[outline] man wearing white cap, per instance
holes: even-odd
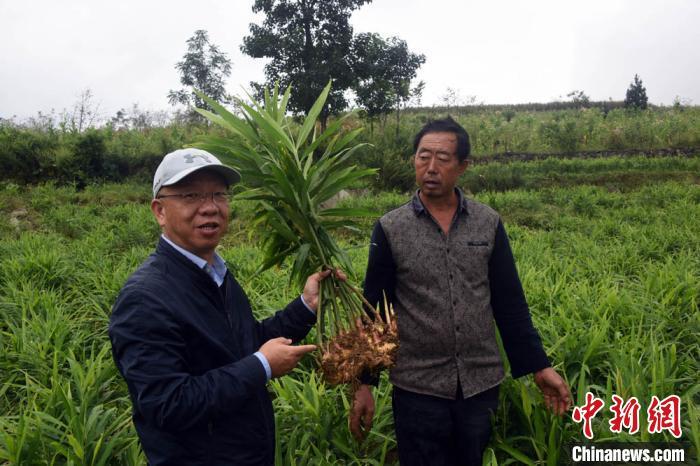
[[[155,173],[151,209],[163,232],[155,251],[128,280],[117,298],[110,320],[109,333],[116,365],[127,383],[133,406],[133,420],[150,465],[272,465],[274,460],[274,416],[266,384],[270,378],[284,375],[294,368],[303,355],[314,349],[314,345],[292,346],[293,342],[303,339],[313,325],[318,298],[318,284],[329,272],[314,274],[308,278],[302,295],[272,317],[259,322],[254,319],[247,296],[215,250],[228,225],[229,205],[228,187],[240,180],[240,175],[208,152],[196,149],[181,149],[166,155]]]

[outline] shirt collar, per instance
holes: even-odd
[[[192,262],[199,268],[205,270],[208,264],[206,260],[190,252],[176,244],[163,234],[160,236],[170,245]],[[227,269],[225,261],[214,251],[213,262],[211,266],[217,274],[222,278],[225,274]]]
[[[420,189],[414,193],[411,203],[413,210],[416,216],[419,216],[426,212],[426,209],[421,200],[419,196]],[[459,188],[455,187],[455,192],[458,198],[458,209],[457,213],[463,213],[468,216],[467,199]]]

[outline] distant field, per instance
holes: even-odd
[[[630,158],[555,160],[476,166],[462,179],[464,186],[503,215],[535,322],[549,356],[571,386],[578,406],[588,390],[605,400],[607,406],[592,423],[596,440],[671,441],[670,433],[648,435],[646,418],[642,414],[640,434],[611,434],[608,427],[612,394],[637,397],[645,410],[652,396],[680,395],[683,440],[700,449],[700,384],[698,380],[700,353],[700,158]],[[132,425],[126,388],[112,362],[105,330],[111,306],[125,279],[152,250],[159,232],[148,208],[149,186],[145,183],[90,185],[84,190],[47,185],[25,188],[4,182],[0,189],[0,464],[78,464],[145,465]],[[346,419],[348,396],[343,389],[325,387],[308,357],[292,375],[271,382],[277,419],[277,465],[365,465],[396,464],[388,382],[384,378],[377,392],[378,406],[374,428],[367,442],[359,447],[349,436]],[[559,464],[565,443],[583,440],[580,424],[548,415],[530,377],[503,383],[494,436],[487,452],[487,464]],[[233,223],[220,251],[247,292],[259,317],[266,316],[299,294],[285,285],[288,271],[283,267],[255,275],[260,256],[256,246],[256,233],[248,228],[252,210],[249,204],[233,200]],[[361,233],[343,232],[341,241],[350,253],[358,279],[363,277],[372,220],[364,221]],[[405,194],[382,192],[343,201],[383,212],[408,200]]]
[[[497,154],[516,153],[544,154],[595,151],[686,149],[697,151],[700,147],[700,106],[656,107],[643,111],[629,111],[622,108],[606,109],[601,106],[593,108],[530,111],[527,107],[462,107],[409,110],[402,114],[398,126],[393,114],[385,119],[369,122],[358,115],[347,120],[346,127],[364,127],[364,132],[359,138],[371,145],[358,152],[356,163],[381,170],[374,187],[384,190],[406,189],[411,185],[398,166],[413,153],[412,144],[414,135],[427,120],[452,115],[470,134],[473,157],[477,159]],[[0,120],[0,179],[23,183],[38,183],[52,180],[60,184],[75,183],[81,186],[97,181],[123,181],[130,178],[149,179],[164,154],[192,143],[204,134],[220,134],[220,128],[199,123],[175,122],[162,126],[146,120],[119,126],[110,125],[81,132],[71,131],[48,120],[39,120],[22,125]]]

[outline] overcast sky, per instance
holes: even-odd
[[[455,88],[464,100],[474,95],[477,102],[494,103],[544,102],[564,99],[571,90],[582,90],[594,100],[612,99],[621,100],[635,73],[640,74],[652,104],[671,104],[676,96],[699,105],[700,95],[700,0],[479,0],[375,0],[354,13],[351,22],[356,32],[376,32],[386,37],[394,35],[406,40],[411,51],[425,54],[426,60],[417,77],[426,82],[423,105],[439,104],[448,87]],[[191,1],[173,0],[62,0],[0,0],[0,117],[23,119],[42,111],[70,109],[82,91],[90,88],[104,118],[137,102],[145,110],[168,110],[167,90],[180,88],[178,75],[174,67],[186,51],[186,40],[198,29],[208,30],[210,37],[234,62],[227,89],[237,95],[250,81],[262,81],[264,61],[245,57],[239,48],[251,22],[262,21],[251,12],[252,0]]]

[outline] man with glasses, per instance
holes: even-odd
[[[496,338],[496,326],[500,332],[513,378],[532,373],[548,407],[561,416],[571,404],[568,386],[551,367],[532,322],[505,231],[499,215],[488,207],[466,197],[455,185],[466,169],[470,146],[467,131],[450,118],[428,122],[415,137],[413,160],[418,190],[409,202],[383,216],[375,226],[371,241],[364,293],[370,303],[391,302],[397,315],[399,343],[397,360],[389,375],[393,386],[393,410],[399,457],[402,466],[447,466],[480,465],[491,433],[491,417],[497,406],[499,386],[505,375]],[[374,413],[374,402],[369,385],[364,384],[357,390],[350,416],[350,427],[355,437],[362,438],[370,427]]]
[[[331,272],[317,273],[309,277],[301,296],[271,317],[259,322],[254,319],[249,301],[216,249],[227,228],[229,217],[229,187],[240,180],[239,174],[209,153],[198,149],[182,149],[166,155],[155,173],[151,209],[162,231],[156,250],[127,281],[116,300],[110,320],[109,333],[116,365],[126,381],[133,406],[133,420],[150,465],[271,465],[274,461],[274,417],[266,383],[291,371],[303,355],[315,349],[314,345],[291,345],[305,337],[314,323],[318,297],[318,283]]]

